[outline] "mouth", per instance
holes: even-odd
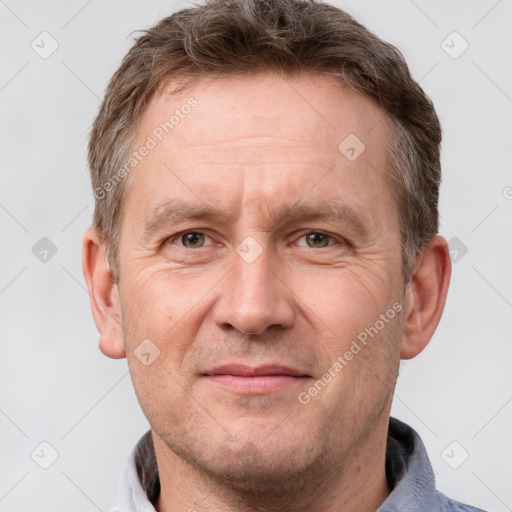
[[[207,378],[210,383],[233,392],[241,394],[265,394],[284,390],[291,387],[299,385],[303,385],[305,379],[311,377],[296,369],[278,365],[270,365],[254,367],[243,365],[226,365],[215,368],[204,373],[202,376]]]

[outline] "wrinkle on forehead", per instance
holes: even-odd
[[[206,89],[201,82],[175,96],[162,94],[151,101],[139,127],[138,136],[141,144],[158,123],[165,121],[193,96],[198,104],[164,137],[134,171],[133,176],[139,190],[137,202],[145,209],[151,208],[154,202],[172,198],[179,194],[210,201],[230,196],[244,202],[244,210],[252,202],[261,200],[264,193],[271,202],[295,201],[306,195],[321,203],[329,196],[343,198],[349,206],[361,210],[366,209],[374,220],[383,220],[384,205],[377,206],[377,195],[388,194],[381,179],[384,173],[387,138],[387,118],[376,102],[331,79],[304,76],[292,85],[278,75],[259,75],[252,77],[237,77],[213,81]],[[366,149],[353,163],[339,151],[339,144],[350,134],[355,134],[365,143]]]
[[[276,74],[262,74],[251,77],[239,76],[214,80],[206,88],[200,80],[191,87],[177,94],[161,94],[153,99],[141,121],[138,132],[141,140],[155,128],[147,123],[149,118],[166,120],[167,114],[183,105],[193,96],[197,101],[197,105],[175,128],[169,135],[177,146],[240,144],[237,140],[246,137],[270,137],[283,146],[289,144],[286,139],[302,144],[329,144],[334,140],[339,142],[351,132],[357,133],[362,138],[375,127],[388,128],[382,121],[387,116],[373,99],[353,90],[331,77],[308,74],[286,79]],[[340,117],[333,104],[341,105],[347,116]],[[217,130],[211,119],[222,120],[222,130]],[[181,123],[194,125],[194,130],[180,130]]]

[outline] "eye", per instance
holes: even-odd
[[[301,237],[299,240],[305,239],[307,246],[313,248],[323,248],[333,244],[328,241],[334,241],[333,237],[323,233],[319,232],[309,232]],[[303,245],[302,243],[297,245]]]
[[[177,239],[181,243],[183,247],[190,249],[194,249],[203,247],[206,243],[206,241],[210,237],[200,232],[188,232],[181,235],[182,236],[178,235]]]

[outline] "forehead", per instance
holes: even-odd
[[[138,207],[142,209],[163,203],[174,195],[208,198],[219,204],[229,199],[222,191],[242,195],[247,200],[261,200],[263,192],[272,201],[272,191],[280,190],[281,196],[286,189],[289,198],[302,196],[308,191],[309,198],[330,196],[333,200],[341,192],[362,206],[369,202],[382,186],[386,163],[385,158],[390,128],[389,119],[373,100],[327,76],[307,74],[293,77],[265,74],[217,79],[205,78],[178,93],[173,93],[172,83],[150,102],[137,127],[135,149],[143,147],[150,138],[153,147],[138,164],[131,176],[125,201],[135,194]]]
[[[183,148],[214,146],[224,149],[226,145],[233,146],[265,146],[266,141],[275,146],[276,135],[289,140],[290,144],[301,141],[303,146],[334,149],[350,134],[356,135],[362,140],[371,140],[370,151],[380,149],[380,145],[389,129],[389,122],[386,115],[373,99],[344,85],[331,76],[307,74],[297,76],[285,76],[270,73],[252,76],[238,76],[227,78],[206,78],[195,82],[193,86],[174,95],[172,81],[149,104],[142,118],[137,131],[138,139],[157,130],[160,123],[164,124],[170,120],[169,112],[175,114],[168,132],[162,134],[166,140],[171,139],[176,147]],[[193,130],[186,128],[193,124]],[[218,125],[212,123],[214,118]]]

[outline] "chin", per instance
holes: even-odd
[[[260,494],[291,492],[303,486],[306,477],[310,478],[312,471],[321,470],[326,460],[326,453],[314,443],[317,437],[307,442],[305,433],[300,434],[292,429],[282,432],[269,434],[266,429],[248,428],[236,435],[229,435],[208,439],[207,444],[204,440],[199,444],[199,440],[187,445],[182,443],[178,446],[169,446],[177,455],[203,475],[208,475],[212,480],[236,491]]]

